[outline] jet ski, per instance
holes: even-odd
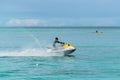
[[[70,44],[66,43],[65,43],[63,44],[59,47],[49,47],[47,51],[47,52],[54,53],[63,53],[64,55],[68,55],[72,53],[77,49]]]

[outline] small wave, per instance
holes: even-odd
[[[0,56],[63,56],[65,54],[61,53],[51,53],[47,52],[47,49],[37,49],[31,48],[33,49],[25,49],[17,51],[12,51],[0,52]]]

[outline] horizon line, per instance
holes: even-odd
[[[120,28],[120,26],[3,26],[1,27],[0,25],[0,28],[57,28],[55,29],[60,28],[67,28],[65,29],[69,28],[73,28],[71,29],[76,28]]]

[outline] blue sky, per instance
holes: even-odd
[[[0,0],[0,26],[120,26],[120,4],[119,6],[120,0]]]

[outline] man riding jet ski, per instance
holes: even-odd
[[[53,44],[53,47],[57,47],[54,45],[57,43],[64,44],[64,42],[60,42],[58,39],[58,37],[56,37]]]
[[[48,52],[49,50],[49,52],[60,53],[64,53],[64,55],[66,55],[70,54],[76,50],[72,45],[67,43],[61,42],[59,41],[57,37],[56,37],[53,44],[53,48],[49,48]],[[57,48],[55,44],[58,43],[62,45],[58,47]]]

